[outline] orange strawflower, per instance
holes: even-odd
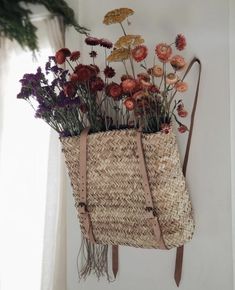
[[[130,92],[134,92],[132,91],[136,88],[137,84],[135,80],[131,79],[127,79],[123,81],[122,80],[121,86],[122,84],[122,88],[125,93]]]
[[[185,82],[179,81],[181,82],[177,82],[175,85],[176,90],[179,92],[184,92],[188,90],[188,86],[186,82]]]
[[[136,104],[134,99],[130,97],[128,98],[124,101],[124,106],[125,104],[126,109],[130,111],[134,109]]]
[[[184,58],[183,57],[179,55],[176,55],[172,57],[170,61],[170,63],[175,70],[179,70],[184,68],[186,66],[186,62]]]

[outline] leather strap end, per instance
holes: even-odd
[[[177,248],[176,260],[175,267],[175,272],[174,277],[177,287],[179,287],[181,279],[182,274],[182,270],[183,258],[184,246],[182,246]]]
[[[116,275],[117,277],[119,263],[118,258],[119,254],[118,251],[119,253],[118,245],[113,245],[112,248],[112,268],[113,274],[116,280]]]

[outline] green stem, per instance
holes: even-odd
[[[69,65],[72,70],[75,71],[74,69],[68,60],[66,58],[66,61]]]
[[[125,36],[127,35],[123,26],[121,22],[119,23]]]
[[[135,73],[133,60],[131,56],[129,58],[130,62],[133,75],[134,79],[135,77]],[[130,51],[130,46],[129,49]]]
[[[124,59],[123,61],[122,61],[127,75],[129,75],[125,61]]]

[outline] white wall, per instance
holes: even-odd
[[[143,35],[148,46],[153,48],[158,41],[170,41],[179,32],[185,33],[188,41],[188,46],[184,56],[191,58],[195,55],[201,59],[203,66],[202,82],[200,92],[200,96],[187,178],[192,198],[197,226],[194,238],[185,248],[183,275],[181,286],[181,290],[233,290],[232,257],[232,229],[231,220],[230,131],[229,66],[229,0],[180,0],[176,1],[168,0],[161,1],[151,0],[146,1],[140,0],[98,0],[79,0],[79,6],[80,22],[93,30],[93,35],[109,38],[114,41],[119,35],[119,28],[114,26],[106,26],[102,24],[103,15],[110,9],[121,7],[131,7],[137,12],[131,19],[132,24],[130,31]],[[173,278],[175,251],[163,252],[156,250],[144,250],[122,247],[120,251],[120,272],[116,282],[109,284],[104,280],[97,282],[95,278],[90,278],[85,282],[77,283],[76,261],[79,245],[80,231],[72,198],[70,193],[68,200],[68,290],[82,289],[87,290],[98,289],[139,290],[146,289],[151,290],[160,289],[169,290],[176,289]],[[79,35],[70,30],[67,37],[67,46],[73,48],[79,45]],[[192,90],[184,99],[187,106],[192,104]],[[69,4],[78,11],[78,1],[70,0]],[[190,85],[195,81],[195,72],[190,79]],[[183,152],[184,140],[180,139],[180,146]],[[85,55],[84,48],[80,47]]]
[[[234,245],[235,241],[235,181],[234,177],[235,171],[235,102],[234,98],[235,90],[235,69],[234,71],[235,65],[235,1],[231,0],[229,1],[230,5],[229,7],[230,15],[230,112],[231,134],[231,161],[232,195],[232,207],[233,209],[232,213],[233,229],[233,265],[235,265],[235,249]],[[233,277],[235,277],[235,267],[233,267]]]

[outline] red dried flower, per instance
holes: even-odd
[[[181,102],[177,107],[177,111],[179,111],[184,109],[184,104]]]
[[[58,50],[55,55],[55,59],[57,64],[63,64],[65,62],[66,58],[67,57],[71,55],[71,54],[70,50],[66,48],[61,48],[63,49]]]
[[[163,43],[161,43],[156,46],[155,52],[157,56],[161,62],[167,62],[169,59],[172,53],[172,49],[170,45]]]
[[[98,66],[93,64],[89,65],[91,66],[88,66],[91,72],[91,76],[94,77],[95,77],[99,74],[100,70]]]
[[[155,85],[151,85],[148,89],[148,92],[153,94],[156,93],[160,93],[160,92],[159,88]]]
[[[124,104],[127,110],[132,111],[135,107],[136,104],[134,99],[130,97],[128,98],[124,101]]]
[[[92,72],[90,67],[86,65],[79,64],[79,65],[75,67],[75,73],[77,74],[78,82],[85,82],[89,80],[92,76]]]
[[[112,67],[106,66],[105,70],[104,68],[104,73],[106,77],[106,78],[110,78],[114,77],[116,73],[115,72],[115,71]]]
[[[184,105],[182,102],[181,105],[180,103],[177,107],[177,112],[179,116],[183,118],[187,116],[188,114],[189,113],[185,110]]]
[[[95,92],[100,91],[102,91],[104,87],[104,81],[99,77],[97,77],[97,78],[91,81],[91,90]]]
[[[161,124],[160,128],[161,126],[161,131],[166,134],[168,134],[169,133],[171,128],[170,125],[171,124],[165,123]]]
[[[70,80],[74,83],[78,82],[79,78],[77,74],[76,73],[72,73],[70,77]]]
[[[144,45],[139,45],[137,46],[131,50],[131,52],[132,56],[135,61],[140,62],[142,61],[147,57],[148,51],[147,47]]]
[[[133,79],[134,78],[130,75],[122,75],[121,80],[122,81],[129,79]]]
[[[136,80],[132,79],[127,79],[123,81],[122,80],[121,86],[122,84],[122,88],[125,93],[128,93],[133,92],[136,87],[137,83],[136,84]]]
[[[85,43],[88,45],[95,46],[100,44],[100,39],[93,37],[88,36],[87,38],[86,36]]]
[[[177,111],[179,116],[183,118],[187,117],[188,113],[186,110],[179,110]]]
[[[188,132],[188,130],[187,126],[186,126],[182,124],[178,127],[178,131],[181,133],[185,133],[187,130]]]
[[[81,51],[75,51],[71,53],[70,58],[71,61],[76,61],[78,58],[79,60],[80,54],[81,56],[80,52]]]
[[[97,52],[92,50],[89,54],[91,56],[89,57],[95,58],[97,56]]]
[[[109,49],[113,47],[113,43],[112,42],[108,40],[103,38],[104,39],[100,39],[100,46],[104,47]]]
[[[187,43],[186,44],[186,39],[184,35],[180,34],[179,33],[176,37],[175,41],[175,45],[177,49],[181,51],[182,50],[185,48]]]
[[[76,90],[72,82],[66,82],[68,83],[64,84],[63,88],[64,92],[67,97],[73,97],[76,91]]]
[[[106,94],[110,97],[111,97],[115,100],[119,100],[121,98],[123,91],[122,92],[122,87],[116,83],[113,82],[109,84],[106,88]]]

